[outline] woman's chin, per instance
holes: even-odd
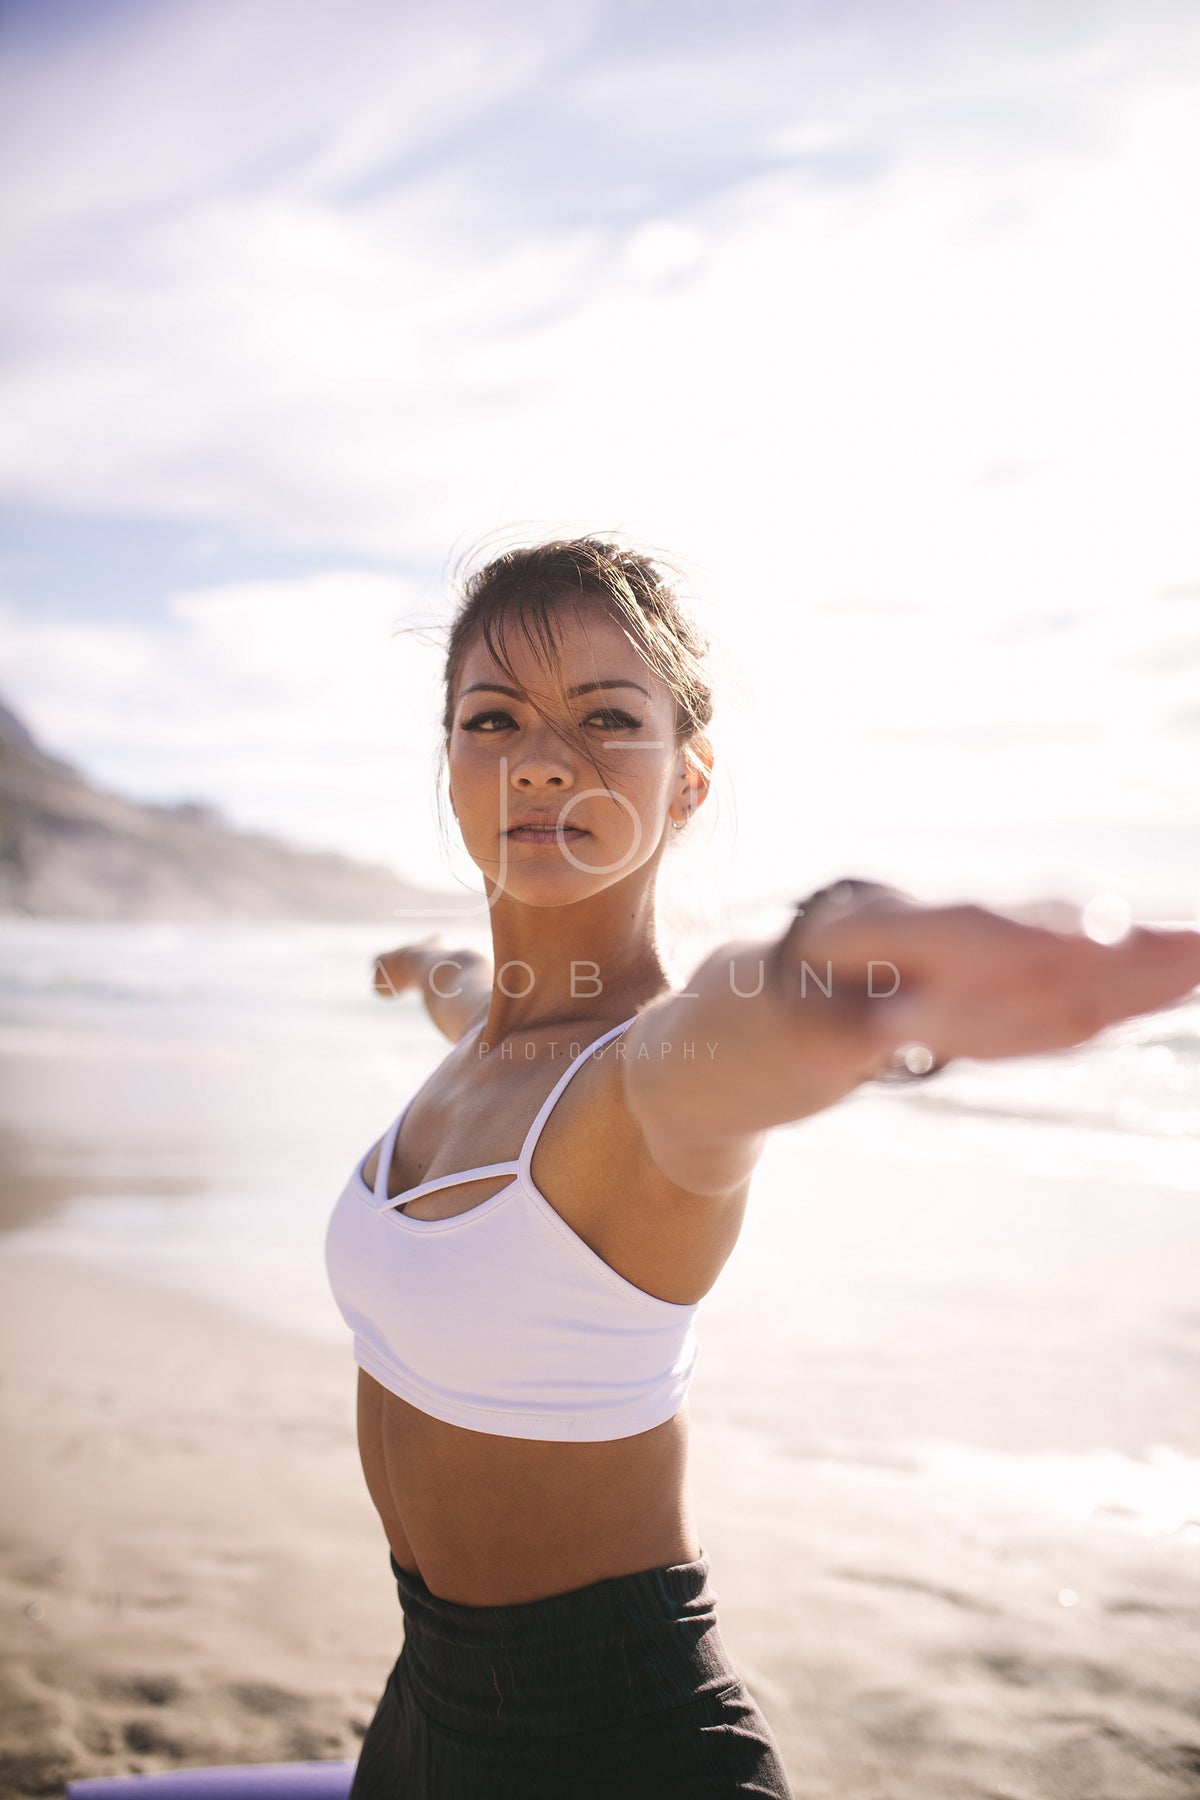
[[[550,908],[573,904],[589,899],[614,884],[620,877],[620,871],[590,871],[584,867],[550,863],[549,859],[538,856],[536,860],[522,865],[517,859],[509,859],[503,869],[484,871],[485,885],[490,903],[502,895],[511,901],[534,907]]]

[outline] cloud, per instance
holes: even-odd
[[[44,620],[0,606],[0,653],[8,696],[46,749],[78,762],[91,776],[134,797],[162,802],[194,797],[217,803],[235,822],[409,868],[423,857],[428,880],[445,883],[430,799],[440,703],[436,599],[385,575],[333,570],[290,581],[235,584],[172,596],[163,619],[154,625]]]
[[[863,34],[812,8],[795,27],[761,8],[732,42],[709,19],[692,34],[622,37],[620,8],[517,9],[500,25],[472,12],[467,32],[429,10],[394,19],[366,4],[334,45],[323,9],[302,6],[284,35],[274,8],[124,9],[12,67],[17,286],[0,437],[0,481],[27,503],[229,526],[258,541],[432,563],[457,539],[510,517],[599,517],[677,540],[685,553],[724,555],[760,521],[801,521],[807,581],[911,593],[924,582],[1035,607],[1072,583],[1189,578],[1197,552],[1191,510],[1199,375],[1189,353],[1198,279],[1184,223],[1198,212],[1196,93],[1160,67],[1174,13],[1157,8],[1140,31],[1150,74],[1110,66],[1132,29],[1112,11],[1014,35],[989,15],[971,37],[937,8],[897,8]],[[1004,96],[1051,120],[1051,75],[1075,74],[1062,105],[1084,123],[1051,153]],[[859,152],[888,172],[848,192],[825,164]],[[990,44],[996,63],[955,86]],[[1020,483],[989,480],[997,466],[1023,470]]]
[[[1193,683],[1131,667],[1129,646],[1146,641],[1146,627],[1123,611],[1082,620],[1072,629],[999,633],[981,619],[915,606],[895,615],[776,604],[769,628],[744,629],[756,614],[731,592],[697,603],[703,628],[712,636],[719,779],[705,879],[762,891],[867,861],[899,881],[954,868],[960,885],[987,858],[1012,881],[1057,825],[1105,831],[1117,821],[1175,836],[1175,864],[1188,873],[1197,823],[1190,767],[1163,729],[1172,715],[1184,726]],[[478,879],[455,848],[447,864],[432,803],[445,605],[433,588],[379,573],[334,569],[288,580],[233,583],[176,593],[156,623],[56,621],[0,607],[0,654],[8,696],[42,742],[116,789],[154,800],[214,800],[235,822],[392,863],[415,880],[445,886],[449,870],[474,891]],[[1168,637],[1172,608],[1160,607],[1158,627]]]
[[[442,9],[427,3],[397,9],[385,0],[351,0],[335,14],[320,0],[293,0],[284,16],[275,0],[176,0],[168,9],[140,0],[77,10],[57,27],[21,31],[19,16],[10,21],[0,62],[8,142],[6,206],[19,240],[25,230],[43,243],[98,224],[121,237],[212,197],[305,187],[312,196],[343,197],[390,169],[397,180],[483,123],[501,102],[527,92],[586,32],[590,8],[532,0],[502,17],[483,4]]]
[[[634,7],[622,4],[340,8],[259,0],[111,7],[10,37],[0,79],[8,138],[9,360],[0,373],[0,489],[26,503],[200,530],[321,562],[331,573],[178,595],[160,623],[121,637],[5,615],[4,648],[18,656],[35,726],[67,752],[85,745],[112,780],[213,795],[235,813],[366,846],[389,799],[391,750],[429,767],[423,730],[377,737],[390,700],[355,683],[376,658],[359,629],[385,637],[389,595],[498,522],[620,528],[678,553],[732,637],[729,737],[745,819],[762,840],[775,824],[780,790],[761,768],[816,770],[804,801],[811,842],[846,819],[911,819],[937,795],[967,813],[1146,811],[1172,825],[1194,816],[1182,774],[1160,765],[1179,670],[1133,667],[1160,642],[1128,609],[1156,590],[1187,590],[1200,572],[1200,372],[1193,335],[1200,304],[1200,101],[1195,10],[1167,5],[784,7]],[[1095,622],[1099,638],[1076,629],[1040,634],[1044,614]],[[345,567],[366,556],[407,571],[402,582]],[[906,739],[929,727],[961,755]]]
[[[953,172],[902,175],[846,213],[841,200],[781,176],[715,215],[638,227],[618,255],[595,233],[526,235],[492,256],[429,235],[429,194],[419,185],[370,210],[331,211],[290,198],[208,203],[144,239],[139,270],[39,294],[47,347],[10,376],[0,454],[11,489],[43,502],[229,523],[273,540],[429,560],[460,534],[508,517],[566,514],[673,521],[704,544],[703,521],[801,513],[806,530],[839,537],[846,580],[859,583],[912,563],[916,538],[994,562],[998,587],[1018,574],[1005,552],[1035,533],[1054,545],[1038,584],[1050,590],[1096,537],[1111,539],[1096,563],[1113,576],[1112,534],[1143,515],[1155,562],[1139,579],[1187,575],[1194,545],[1184,493],[1193,472],[1196,373],[1183,358],[1197,282],[1185,239],[1147,222],[1142,195],[1172,167],[1174,190],[1159,205],[1182,213],[1195,134],[1186,110],[1153,98],[1130,118],[1124,153],[1094,167],[1047,172],[1030,219],[981,230],[974,182]],[[979,476],[1006,457],[1031,471],[1021,484],[989,487]],[[1147,442],[1176,448],[1175,461],[1146,458]],[[880,547],[877,570],[863,568],[868,534]]]

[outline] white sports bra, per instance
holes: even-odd
[[[568,1226],[531,1180],[531,1162],[542,1129],[562,1091],[589,1056],[629,1027],[632,1018],[604,1033],[570,1062],[540,1108],[517,1158],[440,1176],[390,1198],[387,1193],[394,1148],[408,1105],[382,1138],[374,1189],[367,1188],[360,1160],[335,1207],[326,1237],[326,1263],[334,1298],[353,1335],[354,1360],[387,1389],[437,1419],[484,1433],[542,1440],[598,1441],[634,1435],[671,1419],[684,1400],[699,1353],[693,1321],[700,1302],[678,1305],[650,1295],[613,1270]],[[406,1215],[397,1208],[437,1189],[507,1172],[512,1182],[475,1207],[446,1219],[426,1220]]]

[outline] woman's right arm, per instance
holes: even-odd
[[[377,956],[373,966],[374,991],[387,999],[414,988],[423,998],[431,1020],[446,1037],[458,1042],[489,1002],[493,976],[489,959],[470,949],[445,950],[437,933],[417,944],[400,947]]]
[[[626,1035],[626,1096],[655,1164],[676,1183],[699,1193],[729,1192],[750,1173],[769,1129],[821,1110],[886,1070],[894,1054],[906,1044],[925,1048],[938,1066],[954,1058],[993,1059],[1042,1054],[1081,1045],[1109,1025],[1181,1002],[1200,982],[1200,931],[1134,927],[1117,943],[1099,944],[1084,934],[1029,925],[972,903],[927,907],[880,883],[845,883],[862,894],[843,907],[824,905],[772,942],[737,941],[720,947],[695,972],[685,993],[663,996],[643,1010]]]

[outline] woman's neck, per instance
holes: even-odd
[[[493,988],[484,1037],[491,1044],[511,1033],[548,1025],[601,1017],[623,1018],[671,986],[657,947],[653,890],[632,894],[624,882],[587,900],[560,907],[534,908],[498,894],[491,905],[493,948]]]

